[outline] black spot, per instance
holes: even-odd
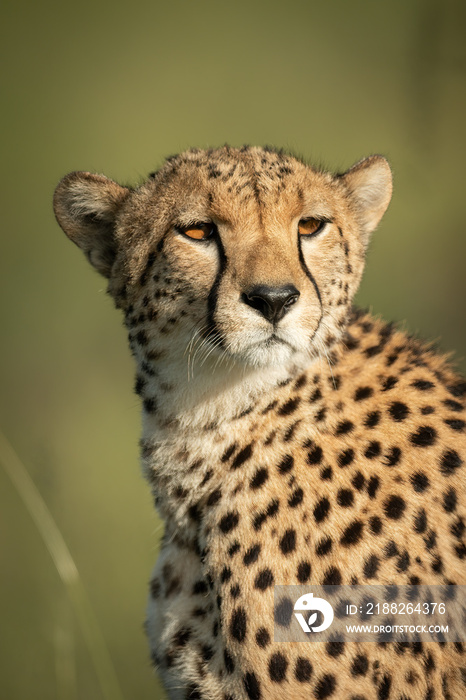
[[[363,522],[359,520],[355,520],[345,529],[342,536],[340,541],[343,546],[352,546],[358,543],[362,537],[363,527]]]
[[[321,470],[320,474],[320,478],[323,480],[331,480],[333,475],[332,468],[330,467],[326,467]]]
[[[252,455],[253,449],[253,443],[250,443],[238,453],[232,462],[231,469],[236,469],[243,465]]]
[[[244,675],[243,681],[244,687],[247,695],[250,700],[261,700],[262,694],[261,696],[260,684],[254,672],[249,672]]]
[[[307,381],[307,378],[305,374],[302,374],[296,381],[294,385],[294,389],[297,390],[301,388],[306,385]]]
[[[365,451],[364,456],[369,459],[372,459],[376,457],[380,454],[381,450],[381,446],[379,442],[377,441],[371,441]]]
[[[390,695],[391,679],[389,675],[384,675],[384,676],[378,688],[377,693],[377,700],[388,700]]]
[[[338,465],[342,468],[348,466],[354,459],[354,450],[351,448],[348,449],[343,451],[338,455]]]
[[[454,450],[448,450],[442,454],[440,465],[440,470],[443,475],[448,476],[452,474],[452,473],[462,465],[462,461],[458,453]]]
[[[254,584],[255,588],[264,591],[273,584],[274,579],[272,571],[268,568],[264,568],[266,569],[261,570],[256,577]]]
[[[466,424],[464,420],[456,419],[445,419],[444,421],[446,425],[447,425],[453,430],[459,432],[463,432],[466,425]]]
[[[280,652],[275,652],[270,658],[268,667],[270,679],[274,682],[279,683],[286,679],[286,673],[288,665],[288,661],[286,657]]]
[[[200,690],[199,686],[195,685],[190,685],[187,689],[186,700],[203,700]]]
[[[207,506],[212,506],[219,502],[220,499],[222,494],[220,489],[216,489],[215,491],[211,492],[206,502]]]
[[[383,350],[385,343],[379,343],[381,344],[371,346],[367,348],[364,352],[365,352],[366,357],[370,358],[378,354]]]
[[[282,459],[278,467],[279,472],[283,474],[287,473],[293,468],[294,460],[292,456],[290,455],[285,455]]]
[[[288,505],[292,508],[296,507],[297,506],[303,501],[304,493],[302,488],[297,488],[292,494],[289,499],[288,501]]]
[[[431,381],[419,379],[412,382],[411,386],[421,391],[427,391],[431,389],[435,386]]]
[[[322,585],[326,586],[335,585],[341,585],[342,577],[340,571],[336,567],[332,566],[326,572],[322,581]]]
[[[268,472],[267,468],[263,467],[258,469],[253,477],[250,482],[250,488],[255,489],[259,488],[267,481],[268,477]]]
[[[224,463],[228,461],[233,454],[237,448],[237,444],[233,442],[233,444],[229,446],[222,456],[221,459],[222,463]]]
[[[396,543],[392,540],[390,541],[389,541],[385,547],[385,557],[387,558],[391,558],[395,556],[399,553],[398,550]]]
[[[385,513],[388,518],[396,520],[401,518],[403,514],[406,507],[406,503],[400,496],[396,495],[392,495],[384,501],[383,505]]]
[[[410,475],[410,480],[414,490],[417,492],[423,492],[428,488],[429,484],[429,480],[427,476],[422,472],[417,472]]]
[[[235,584],[231,587],[230,592],[231,596],[235,599],[238,598],[241,592],[241,588],[240,588],[239,584]]]
[[[299,405],[301,401],[300,397],[296,397],[290,399],[277,410],[278,415],[283,416],[290,415],[296,410]]]
[[[348,332],[347,333],[344,340],[346,347],[349,350],[353,350],[357,348],[358,348],[360,343],[358,339],[357,339]]]
[[[235,541],[230,547],[228,551],[229,556],[231,557],[235,554],[240,550],[240,543],[237,541]]]
[[[224,652],[224,660],[225,668],[228,674],[232,674],[234,672],[235,666],[234,661],[229,652],[225,647]]]
[[[143,401],[143,405],[146,412],[150,414],[151,414],[155,413],[157,409],[157,405],[155,399],[153,398],[145,398]]]
[[[379,558],[375,554],[371,554],[365,562],[363,568],[363,576],[367,579],[375,578],[377,574],[379,566]]]
[[[356,391],[354,396],[354,400],[357,401],[361,401],[366,399],[372,396],[373,392],[372,388],[368,386],[363,386],[365,387],[359,387]]]
[[[282,627],[289,627],[294,608],[293,603],[289,598],[285,598],[274,608],[274,619],[277,624]]]
[[[208,645],[203,645],[201,649],[201,655],[204,662],[208,662],[213,656],[214,654],[214,650]]]
[[[435,411],[434,407],[427,405],[421,408],[421,414],[424,415],[430,415],[435,412]]]
[[[369,526],[372,533],[376,535],[380,534],[380,533],[382,529],[382,523],[381,519],[377,516],[374,516],[370,518],[369,522]]]
[[[181,628],[176,633],[173,638],[173,645],[178,648],[184,647],[190,639],[192,632],[190,628]]]
[[[463,405],[460,403],[456,401],[449,399],[443,400],[443,404],[448,408],[453,411],[460,412],[463,410]]]
[[[414,528],[416,532],[420,534],[424,533],[427,527],[427,518],[426,513],[424,509],[420,509],[414,520]]]
[[[256,636],[256,642],[259,647],[264,648],[270,643],[270,635],[266,628],[262,628],[264,627],[257,629]]]
[[[320,422],[324,420],[326,415],[326,407],[322,408],[316,413],[315,420],[316,422]]]
[[[145,331],[141,330],[136,335],[136,341],[142,346],[143,346],[147,345],[149,341],[148,340],[147,333],[146,335]]]
[[[373,428],[377,426],[380,421],[380,412],[378,411],[375,411],[368,413],[365,420],[365,426],[369,428]]]
[[[409,568],[410,562],[410,558],[408,552],[405,550],[399,557],[396,566],[397,569],[400,573],[405,571]]]
[[[220,577],[221,582],[224,583],[228,582],[232,575],[232,571],[229,567],[225,566],[222,571]]]
[[[400,461],[402,453],[399,447],[393,446],[395,447],[391,447],[384,457],[384,464],[390,467],[394,466]]]
[[[460,516],[451,526],[450,529],[452,535],[458,539],[461,539],[463,535],[466,528],[466,527],[463,520]]]
[[[296,547],[296,533],[294,529],[288,529],[284,534],[281,539],[279,545],[281,550],[284,555],[288,554],[294,551]]]
[[[201,516],[198,506],[198,504],[193,504],[193,505],[189,507],[188,512],[189,515],[192,520],[196,522],[200,522]]]
[[[326,537],[321,540],[317,544],[315,551],[318,556],[323,556],[327,554],[331,551],[332,545],[332,540],[330,537]]]
[[[388,391],[392,389],[398,383],[398,379],[394,376],[389,376],[384,379],[384,380],[382,384],[382,391]]]
[[[310,450],[307,457],[307,461],[309,465],[317,464],[321,462],[323,456],[323,452],[320,446],[316,446],[311,450]]]
[[[354,487],[355,488],[359,491],[360,491],[364,488],[365,482],[365,478],[364,476],[361,472],[357,471],[353,478],[351,482]]]
[[[302,683],[309,681],[311,677],[312,673],[312,666],[308,659],[303,657],[299,657],[296,661],[295,669],[294,673],[296,680]]]
[[[332,640],[326,643],[326,651],[327,655],[331,657],[336,658],[341,655],[344,651],[345,646],[343,641],[332,641]]]
[[[428,652],[424,661],[424,667],[425,669],[428,674],[435,669],[435,662],[433,657],[431,653],[429,652]]]
[[[337,496],[337,502],[339,506],[344,507],[348,507],[352,505],[354,500],[354,495],[352,489],[339,489]]]
[[[141,375],[137,375],[136,378],[134,390],[137,395],[141,396],[143,391],[146,384],[146,380]]]
[[[317,700],[324,700],[329,697],[333,694],[336,687],[336,681],[334,676],[330,674],[326,674],[321,677],[316,685],[314,690],[314,694]]]
[[[456,509],[457,501],[457,497],[456,492],[454,488],[450,488],[443,496],[443,507],[446,512],[452,512]]]
[[[433,445],[435,442],[437,434],[435,430],[432,426],[420,426],[417,431],[410,436],[410,440],[413,445],[420,447],[427,447]]]
[[[198,595],[196,594],[202,595],[206,594],[208,591],[208,586],[205,580],[199,580],[194,583],[192,591],[193,595]]]
[[[311,573],[311,564],[307,561],[303,561],[298,565],[297,572],[297,578],[299,583],[304,584],[308,581]]]
[[[321,399],[322,397],[322,393],[320,389],[318,388],[317,388],[310,397],[309,402],[312,403],[313,403]]]
[[[273,499],[269,504],[266,511],[262,512],[255,516],[253,522],[253,526],[255,530],[260,530],[263,524],[267,519],[267,518],[275,516],[279,509],[279,500]]]
[[[351,667],[351,674],[354,676],[362,676],[366,675],[367,671],[368,671],[369,663],[366,655],[360,654],[354,658]]]
[[[232,511],[223,516],[219,523],[219,527],[222,532],[226,534],[232,530],[236,527],[239,521],[239,515],[236,511]]]
[[[261,550],[261,544],[256,544],[248,549],[243,558],[243,561],[246,566],[248,566],[257,561]]]
[[[335,433],[336,436],[346,434],[352,431],[354,427],[354,425],[351,421],[347,420],[340,422],[337,426]]]
[[[378,476],[371,476],[367,484],[367,490],[368,494],[371,499],[375,498],[375,496],[379,488],[380,484],[380,480]]]
[[[327,497],[323,497],[316,505],[313,512],[316,522],[322,522],[328,515],[330,507],[330,503]]]
[[[243,642],[245,638],[246,634],[247,622],[247,617],[244,608],[240,607],[235,609],[231,617],[230,624],[230,628],[229,626],[231,636],[239,642]]]
[[[399,422],[404,420],[408,416],[410,412],[408,408],[405,403],[399,402],[393,402],[389,408],[389,412],[392,419]]]

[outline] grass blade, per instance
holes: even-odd
[[[123,696],[109,652],[75,563],[63,537],[44,500],[25,467],[11,445],[0,430],[0,460],[41,536],[69,596],[98,677],[103,697],[107,700],[124,700]]]

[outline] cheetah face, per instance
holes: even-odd
[[[172,158],[142,186],[134,190],[122,187],[106,178],[85,173],[73,173],[61,182],[55,194],[55,211],[62,228],[86,253],[91,263],[109,279],[109,291],[124,310],[134,352],[142,351],[147,360],[169,352],[232,362],[241,365],[260,367],[280,365],[324,354],[342,335],[350,305],[361,278],[368,239],[385,210],[391,195],[391,174],[385,159],[378,157],[367,158],[340,177],[317,171],[293,157],[262,148],[231,149],[227,147],[213,151],[191,151]]]

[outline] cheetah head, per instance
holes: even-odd
[[[230,364],[253,367],[275,366],[320,356],[342,337],[351,303],[360,281],[369,237],[381,219],[391,197],[391,171],[385,159],[378,155],[362,160],[344,174],[334,175],[311,168],[293,156],[269,149],[224,147],[216,150],[191,150],[169,159],[138,188],[124,187],[105,177],[85,172],[73,172],[62,180],[55,191],[54,208],[59,223],[69,238],[83,250],[92,265],[109,280],[109,292],[125,313],[131,346],[148,371],[162,358],[188,357],[206,363],[227,359]]]

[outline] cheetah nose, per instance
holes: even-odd
[[[265,285],[256,285],[247,292],[242,295],[242,301],[258,311],[271,323],[278,323],[283,317],[297,301],[300,293],[294,285],[289,284],[281,287],[273,287]]]

